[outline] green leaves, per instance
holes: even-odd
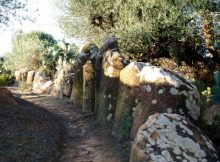
[[[203,43],[200,32],[196,32],[198,25],[191,24],[191,20],[197,21],[198,13],[203,13],[207,15],[212,12],[220,10],[220,6],[213,1],[205,0],[162,0],[105,0],[101,1],[97,0],[68,0],[69,4],[67,10],[66,17],[62,17],[61,25],[68,33],[90,39],[96,44],[101,45],[103,40],[106,35],[113,34],[118,37],[122,52],[127,53],[141,55],[139,54],[150,55],[164,53],[168,53],[171,46],[174,56],[180,56],[184,54],[185,47],[191,47],[191,51],[194,52],[197,48],[197,47]]]
[[[42,61],[44,57],[47,53],[47,49],[55,43],[56,43],[52,36],[41,32],[35,32],[25,33],[19,32],[17,33],[16,33],[13,39],[13,47],[12,52],[6,55],[5,58],[4,67],[13,71],[23,68],[36,69],[40,68],[42,65]]]

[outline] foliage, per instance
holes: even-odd
[[[220,100],[220,71],[217,71],[215,74],[215,84],[213,88],[212,102],[215,104],[219,102]]]
[[[63,62],[64,60],[69,63],[75,59],[76,58],[77,48],[75,45],[63,42],[63,41],[57,43],[53,46],[49,48],[47,55],[46,54],[43,60],[43,65],[46,72],[48,76],[53,76],[55,74],[57,63],[60,57],[61,58]]]
[[[35,70],[40,69],[45,70],[47,76],[51,76],[51,77],[55,74],[57,62],[60,57],[64,60],[68,62],[71,62],[74,58],[75,60],[75,55],[77,51],[77,49],[75,45],[69,44],[62,41],[58,42],[54,40],[52,36],[42,32],[31,32],[29,33],[17,33],[14,38],[13,41],[13,48],[12,52],[6,55],[3,67],[12,71],[18,70],[23,68],[27,68],[30,70]]]
[[[0,25],[1,29],[7,27],[8,30],[8,28],[14,26],[10,24],[12,24],[16,21],[20,22],[20,23],[25,20],[26,21],[34,21],[35,19],[32,13],[30,17],[30,11],[28,3],[28,0],[1,0],[0,3]],[[33,11],[36,12],[38,11]]]
[[[12,52],[6,55],[5,58],[4,67],[12,71],[18,70],[22,68],[37,69],[41,67],[42,65],[42,61],[47,53],[48,48],[52,46],[56,43],[52,36],[42,32],[37,32],[23,33],[19,32],[17,33],[16,33],[13,39],[13,47]]]
[[[12,84],[15,80],[15,76],[10,74],[0,74],[0,86],[4,86]]]
[[[202,41],[201,37],[196,24],[193,24],[191,20],[196,20],[198,15],[199,14],[206,15],[212,11],[216,11],[220,10],[219,4],[214,1],[204,0],[206,1],[190,0],[178,0],[174,1],[168,0],[163,1],[159,0],[113,0],[114,1],[104,0],[101,2],[97,0],[68,0],[67,13],[66,17],[62,17],[61,21],[61,25],[68,33],[77,34],[81,36],[88,37],[88,36],[100,45],[103,38],[108,34],[115,34],[119,39],[121,47],[124,53],[135,54],[146,56],[151,56],[160,55],[167,53],[172,56],[184,57],[184,53],[191,53],[188,51],[186,52],[186,48],[192,51],[199,48]]]
[[[7,71],[3,66],[4,62],[4,58],[1,58],[0,56],[0,74],[7,73]]]

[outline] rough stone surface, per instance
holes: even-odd
[[[219,153],[220,153],[220,104],[216,104],[218,105],[214,105],[204,110],[202,114],[203,114],[202,117],[204,122],[205,122],[207,130],[209,133],[210,138],[213,140],[216,145],[217,148]]]
[[[36,93],[43,93],[44,89],[43,91],[43,86],[44,84],[47,80],[46,76],[44,71],[37,71],[35,74],[33,82],[33,92]]]
[[[72,75],[68,73],[64,75],[64,80],[63,91],[63,95],[67,97],[70,97],[72,89]]]
[[[64,76],[63,81],[63,95],[67,97],[70,97],[71,96],[72,86],[73,82],[72,81],[73,74],[74,64],[70,63],[67,63],[63,65],[63,69],[64,73],[63,78]]]
[[[174,72],[168,71],[148,64],[148,65],[144,66],[140,73],[139,87],[139,91],[137,99],[138,101],[135,107],[137,107],[133,113],[134,115],[134,121],[132,126],[131,135],[132,139],[135,136],[139,128],[145,121],[149,116],[155,113],[176,113],[187,117],[192,120],[197,120],[200,116],[200,105],[201,103],[199,94],[196,87],[189,81]]]
[[[133,112],[134,112],[136,107],[135,107],[137,100],[139,83],[140,73],[142,69],[146,64],[146,63],[133,62],[120,71],[120,88],[118,96],[117,102],[114,119],[113,131],[116,136],[120,139],[128,139],[130,136],[130,132],[133,121]]]
[[[29,71],[25,68],[22,68],[24,69],[21,69],[17,71],[15,71],[15,75],[16,81],[26,81],[27,77],[27,73]]]
[[[71,79],[69,75],[73,65],[72,64],[67,62],[66,60],[62,60],[62,58],[59,58],[57,67],[57,71],[54,78],[53,86],[51,90],[51,95],[61,98],[64,96],[64,95],[69,97],[71,92],[72,84],[73,83],[69,80]]]
[[[45,82],[45,83],[42,88],[42,93],[47,93],[48,95],[51,91],[53,83],[52,81],[49,81]]]
[[[135,139],[134,143],[132,145],[130,160],[130,162],[146,162],[150,161],[157,162],[214,162],[219,162],[218,156],[216,151],[211,141],[196,127],[189,122],[183,117],[177,114],[169,114],[166,113],[162,114],[156,114],[149,117],[146,123],[145,123],[140,127]]]
[[[99,100],[100,86],[103,74],[102,66],[103,58],[104,54],[109,50],[117,52],[119,52],[119,47],[117,39],[115,36],[109,36],[107,37],[106,37],[103,43],[103,45],[100,49],[98,53],[95,58],[95,109],[96,115],[98,114],[99,104]]]
[[[34,79],[35,71],[31,70],[33,71],[29,71],[27,74],[27,78],[26,83],[28,84],[32,84]]]
[[[15,73],[15,86],[19,86],[20,87],[25,83],[26,83],[27,78],[27,74],[28,70],[25,68],[21,69],[17,71],[15,71],[14,75]]]
[[[118,94],[119,84],[120,71],[122,70],[124,66],[122,60],[123,62],[123,59],[119,52],[109,50],[104,54],[102,64],[102,73],[100,85],[99,96],[99,101],[98,116],[98,120],[105,125],[107,125],[112,126],[115,109],[117,101]]]
[[[105,76],[108,77],[112,78],[116,78],[120,75],[120,71],[122,70],[124,66],[122,60],[123,62],[123,59],[120,53],[119,52],[115,52],[110,50],[106,52],[104,56],[102,66],[104,73]]]
[[[82,107],[83,99],[83,70],[81,66],[82,65],[78,65],[73,74],[72,80],[73,84],[72,85],[72,90],[70,100],[78,107]]]
[[[98,49],[96,45],[91,43],[87,44],[82,48],[82,49],[81,53],[77,55],[77,59],[76,64],[73,71],[72,84],[72,89],[71,96],[70,98],[73,103],[78,107],[82,107],[83,103],[83,67],[88,60],[92,60],[95,59],[96,55],[98,51]]]
[[[212,125],[216,122],[217,119],[217,117],[220,122],[220,104],[216,104],[218,105],[214,105],[208,108],[203,111],[203,115],[202,117],[206,124],[207,125],[211,126]]]
[[[95,96],[94,73],[94,63],[90,60],[89,59],[83,67],[83,100],[82,111],[86,112],[90,112],[94,111],[95,101]]]

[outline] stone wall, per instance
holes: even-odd
[[[116,37],[109,37],[104,41],[104,45],[99,49],[92,43],[86,45],[78,55],[75,64],[70,68],[65,68],[65,62],[60,62],[53,84],[50,82],[52,89],[50,93],[58,97],[68,96],[72,102],[85,113],[93,113],[101,125],[112,128],[114,135],[120,140],[135,140],[131,152],[131,162],[152,161],[188,161],[194,160],[201,161],[217,161],[218,157],[213,145],[204,134],[199,131],[196,125],[201,117],[200,110],[201,100],[197,89],[191,82],[177,73],[153,66],[148,63],[138,62],[127,63],[120,52]],[[28,82],[31,82],[33,75],[35,74],[33,85],[37,76],[42,76],[40,72],[28,72]],[[191,147],[185,144],[180,144],[181,140],[189,143],[193,142]],[[48,83],[44,80],[37,84],[43,84],[39,88]],[[167,145],[177,146],[175,148],[165,147]],[[166,143],[164,135],[170,140]],[[206,156],[212,152],[212,156],[208,157]],[[160,145],[154,146],[157,141]],[[19,76],[15,78],[23,78]]]

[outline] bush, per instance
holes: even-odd
[[[5,86],[13,84],[15,80],[15,76],[10,74],[0,74],[0,86]]]

